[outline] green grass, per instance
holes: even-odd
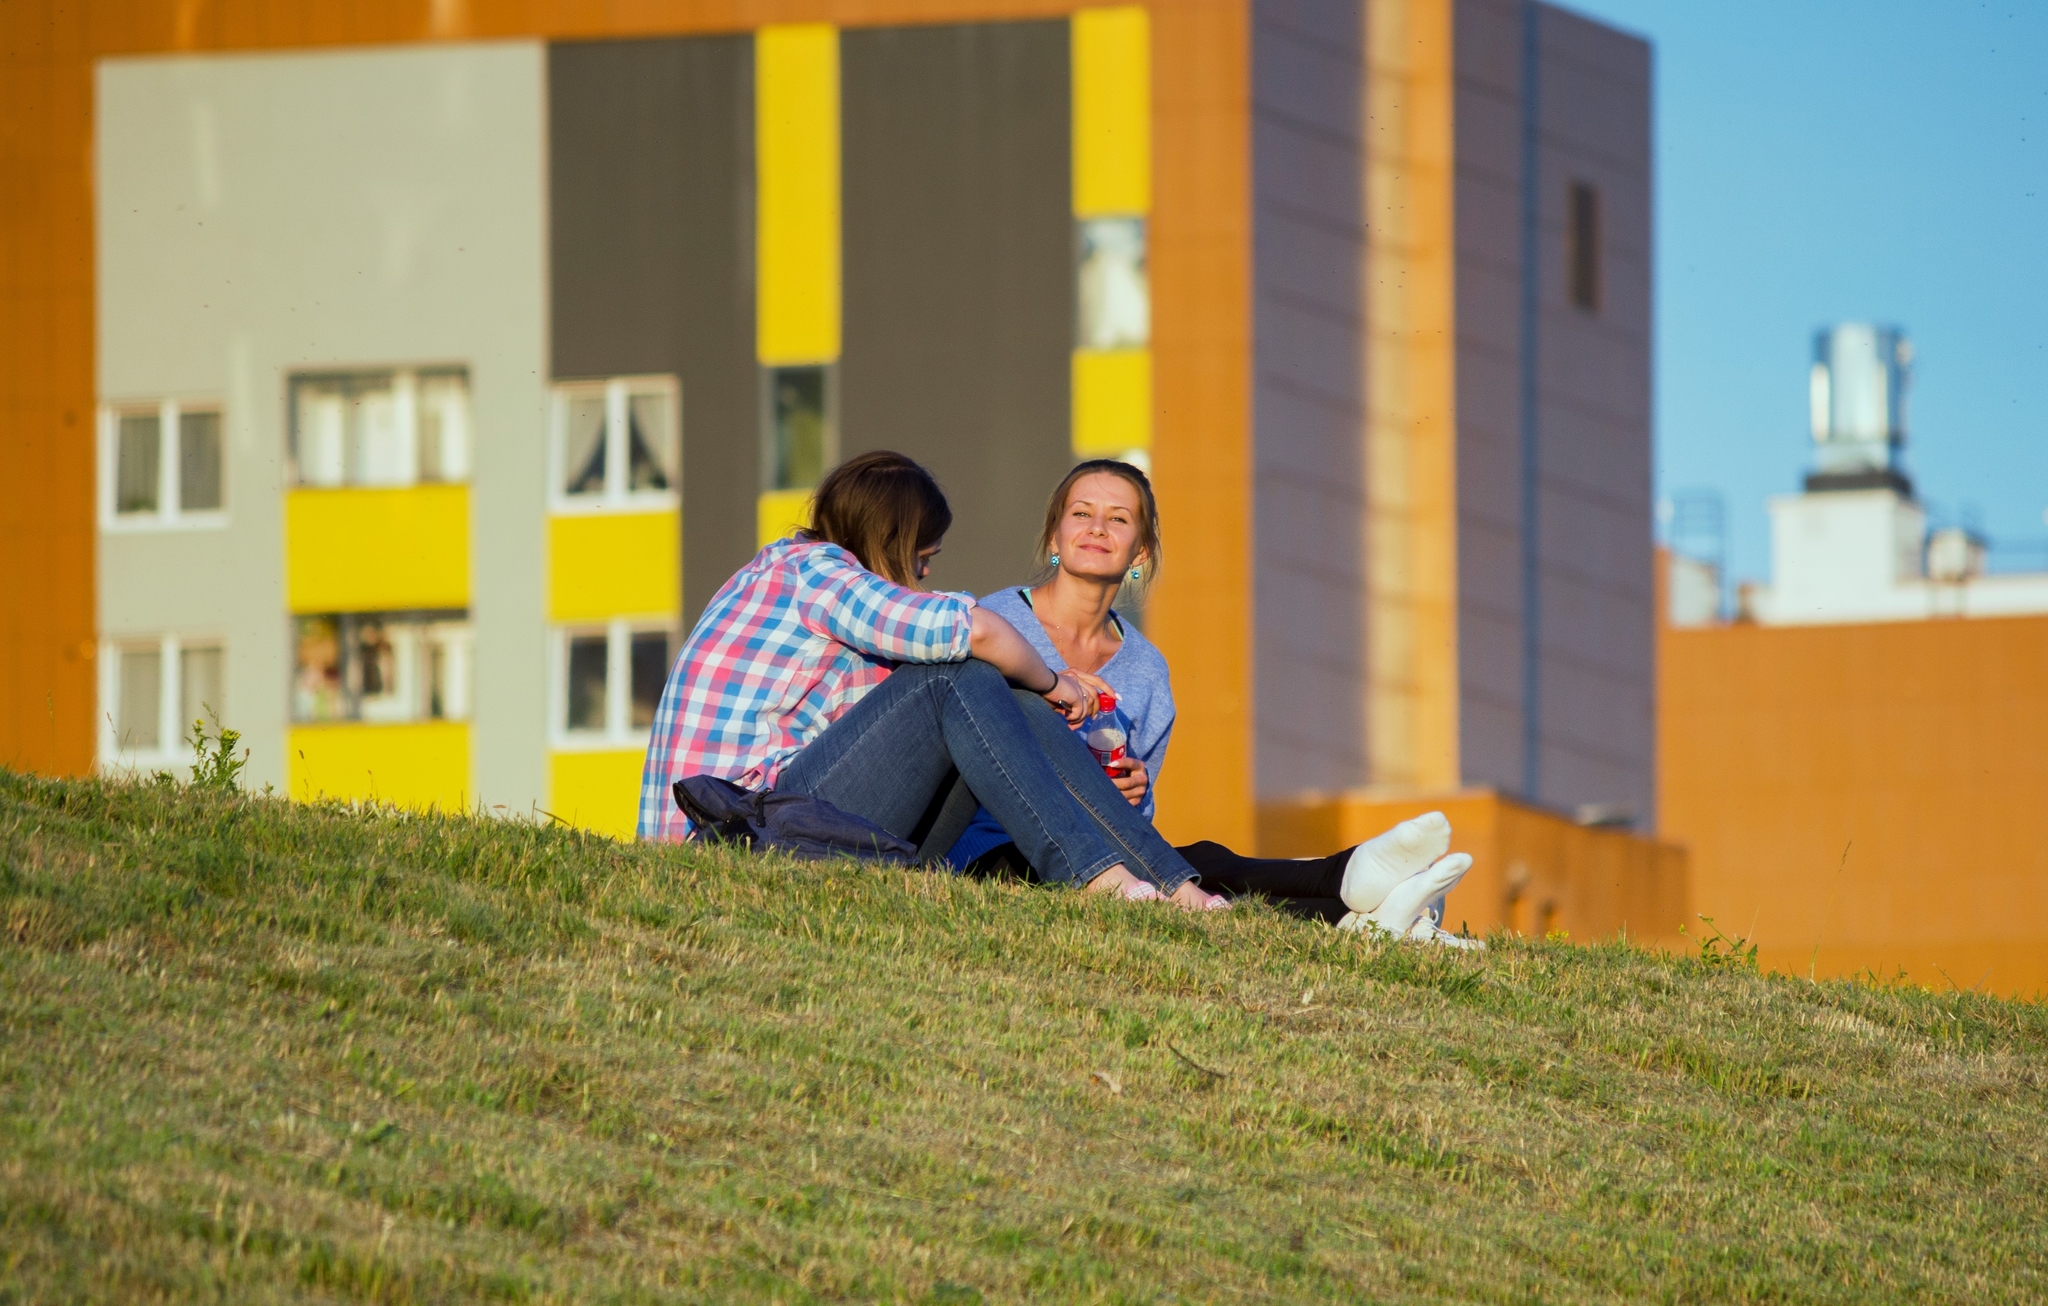
[[[2039,1301],[2048,1297],[2048,1009],[1983,996],[1758,976],[1738,962],[1503,938],[1481,958],[1370,942],[1254,909],[1217,917],[915,873],[616,843],[518,822],[309,806],[146,783],[53,781],[0,772],[0,1301],[304,1300],[689,1301]]]

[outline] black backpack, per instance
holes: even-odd
[[[891,864],[908,864],[916,857],[917,847],[863,818],[847,813],[820,799],[804,795],[749,791],[730,781],[699,774],[675,781],[671,791],[701,837],[715,842],[782,851],[808,858],[849,856]]]

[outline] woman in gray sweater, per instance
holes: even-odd
[[[1125,798],[1151,820],[1154,784],[1166,754],[1175,716],[1167,663],[1157,648],[1112,608],[1124,585],[1147,583],[1160,566],[1161,540],[1156,502],[1146,473],[1130,463],[1098,458],[1075,467],[1052,494],[1038,548],[1042,577],[1034,586],[1000,590],[979,600],[1022,633],[1050,666],[1093,673],[1114,688],[1130,751],[1111,778]],[[1178,848],[1211,893],[1264,896],[1295,914],[1329,921],[1347,929],[1369,929],[1460,946],[1484,946],[1449,934],[1438,926],[1441,899],[1472,864],[1469,855],[1448,853],[1451,827],[1440,812],[1432,812],[1401,823],[1372,840],[1320,859],[1249,859],[1209,840]],[[1024,864],[999,822],[978,810],[948,856],[954,867],[974,873],[1018,873]]]

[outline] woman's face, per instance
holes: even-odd
[[[1140,560],[1138,543],[1139,491],[1121,476],[1098,472],[1083,477],[1072,485],[1054,540],[1054,550],[1060,557],[1060,571],[1080,577],[1105,580],[1120,579]]]
[[[928,577],[933,559],[940,553],[942,542],[917,551],[915,569],[916,588],[923,588],[925,582]]]

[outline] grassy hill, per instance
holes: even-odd
[[[2048,1297],[2048,1009],[1980,996],[1755,975],[1741,963],[1505,938],[1479,958],[1373,943],[1252,909],[1214,917],[938,876],[620,844],[526,823],[318,807],[162,785],[0,776],[0,1302],[197,1300],[546,1301],[2040,1301]]]

